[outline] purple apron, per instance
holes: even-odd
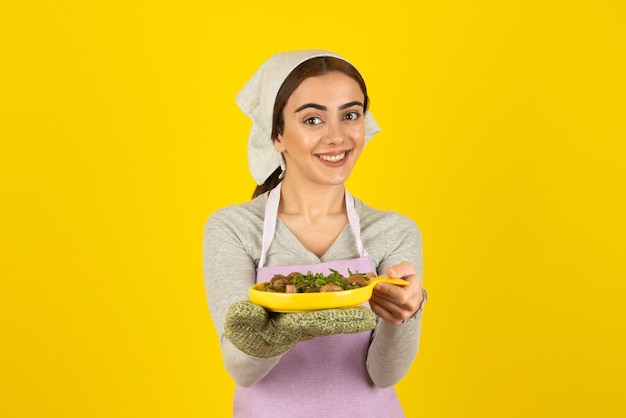
[[[355,334],[343,334],[326,336],[300,343],[284,355],[270,373],[250,388],[236,387],[234,398],[233,417],[276,418],[332,418],[336,417],[381,418],[405,417],[393,387],[377,388],[371,381],[366,369],[366,359],[371,335],[371,331]],[[264,267],[266,254],[274,235],[281,189],[280,184],[270,192],[266,207],[262,251],[257,272],[256,282],[269,281],[274,274],[288,274],[294,271],[328,274],[331,267],[346,276],[348,268],[353,272],[376,272],[376,267],[364,248],[360,236],[360,222],[354,207],[354,200],[347,190],[345,196],[348,218],[354,234],[360,258],[327,262],[311,265],[270,266]]]

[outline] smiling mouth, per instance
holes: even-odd
[[[349,152],[345,152],[335,155],[317,155],[318,157],[319,158],[325,161],[330,162],[338,162],[344,159],[348,153]]]

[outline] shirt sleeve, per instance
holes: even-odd
[[[241,208],[234,206],[216,211],[206,222],[204,231],[203,248],[203,266],[205,287],[211,318],[218,333],[224,366],[235,382],[240,386],[248,387],[260,380],[278,363],[280,357],[269,359],[261,359],[250,356],[237,349],[224,336],[224,327],[227,310],[232,303],[249,299],[248,287],[255,283],[256,271],[254,256],[250,248],[250,224]]]
[[[380,387],[389,387],[400,381],[408,372],[417,354],[421,330],[422,307],[413,318],[395,326],[380,319],[374,331],[367,358],[367,370],[374,384]],[[378,274],[385,274],[386,268],[407,261],[414,265],[418,273],[422,278],[422,245],[421,234],[418,227],[410,218],[391,212],[385,212],[384,218],[377,221],[370,232],[377,239],[372,239],[368,246],[376,256],[378,269]]]

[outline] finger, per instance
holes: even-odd
[[[411,316],[417,311],[423,300],[424,296],[421,286],[409,286],[398,289],[392,289],[397,286],[389,285],[393,288],[388,291],[382,288],[380,292],[374,292],[369,304],[375,304],[375,313],[387,320],[391,322],[405,319]]]
[[[377,298],[380,301],[384,300],[395,305],[397,305],[403,308],[409,308],[416,303],[416,299],[421,295],[421,285],[418,281],[414,281],[408,286],[400,286],[384,283],[378,283],[374,288],[372,296]]]
[[[400,286],[388,283],[380,282],[376,284],[373,290],[373,293],[382,298],[393,300],[402,299],[402,295],[407,291],[408,286]]]
[[[372,298],[370,301],[370,306],[374,313],[378,316],[383,320],[390,323],[394,324],[398,324],[404,319],[402,314],[398,306],[390,302],[383,299],[376,299]]]
[[[399,306],[403,309],[416,310],[421,303],[424,297],[423,289],[419,283],[415,282],[415,284],[403,287],[391,285],[386,285],[392,289],[383,288],[379,289],[374,288],[373,296],[376,296],[380,300],[385,300]]]
[[[417,271],[411,263],[404,261],[397,265],[387,268],[386,271],[387,276],[393,278],[409,278],[412,276],[417,276]]]

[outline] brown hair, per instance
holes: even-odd
[[[335,71],[341,72],[356,81],[364,94],[364,111],[367,110],[369,102],[366,85],[360,73],[354,66],[340,58],[328,56],[321,56],[308,59],[300,64],[286,77],[277,94],[274,105],[272,124],[272,132],[271,136],[273,141],[283,133],[284,125],[283,111],[289,98],[293,93],[305,79],[326,74]],[[282,171],[279,166],[266,180],[263,184],[257,186],[253,194],[252,199],[276,187],[281,181],[280,176]]]

